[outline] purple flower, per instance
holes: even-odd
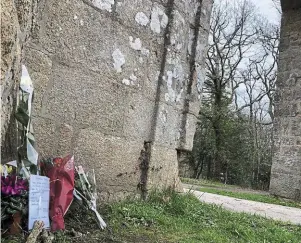
[[[27,191],[28,189],[28,181],[21,178],[17,177],[14,175],[10,175],[6,177],[2,176],[1,179],[1,193],[5,195],[19,195],[23,192],[21,191]]]

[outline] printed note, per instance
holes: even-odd
[[[33,227],[33,225],[36,220],[43,221],[44,223],[44,228],[48,228],[50,227],[49,216],[50,185],[49,178],[44,176],[32,175],[30,176],[29,191],[29,215],[28,228],[30,231]]]

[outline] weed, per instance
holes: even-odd
[[[275,243],[280,242],[300,242],[301,236],[300,226],[287,225],[260,217],[241,213],[228,212],[217,206],[200,203],[194,196],[189,194],[183,195],[170,192],[161,193],[157,192],[151,194],[147,201],[133,200],[116,203],[110,206],[112,227],[126,238],[132,235],[137,235],[147,237],[152,242],[181,242],[185,243],[208,242],[212,242],[216,243],[221,242],[255,242],[271,242]],[[139,222],[143,219],[143,223],[137,224],[137,220],[132,220],[137,218]],[[144,222],[153,222],[150,224],[145,224]],[[127,224],[126,228],[120,225]]]

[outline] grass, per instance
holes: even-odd
[[[56,234],[55,243],[83,242],[88,243],[92,242],[121,243],[131,242],[144,243],[169,243],[173,242],[182,243],[257,243],[265,242],[276,243],[300,243],[301,235],[301,226],[293,226],[270,220],[257,216],[248,215],[243,213],[235,213],[226,211],[219,207],[200,203],[193,195],[187,194],[183,195],[172,192],[167,192],[163,193],[152,193],[147,201],[130,199],[106,206],[102,213],[104,213],[104,217],[109,226],[109,230],[103,231],[98,229],[90,214],[85,214],[80,210],[72,208],[66,218],[66,228],[70,230],[64,234]],[[72,228],[77,232],[83,233],[83,236],[75,236],[69,233]]]
[[[217,243],[252,242],[256,243],[263,242],[301,242],[301,227],[284,225],[282,223],[265,219],[261,217],[226,211],[219,207],[200,203],[193,195],[181,195],[173,193],[165,194],[152,194],[148,202],[138,201],[125,201],[111,206],[110,220],[115,229],[118,229],[119,234],[146,235],[153,242],[184,242],[182,243],[211,242]],[[123,229],[119,227],[123,224],[128,225]]]
[[[154,243],[158,242],[205,243],[227,243],[244,242],[249,243],[270,242],[274,243],[281,242],[300,242],[301,236],[301,226],[286,225],[282,223],[270,220],[257,216],[253,216],[241,213],[235,213],[226,211],[219,207],[200,203],[193,195],[182,195],[168,192],[166,193],[153,193],[147,201],[135,200],[128,200],[113,204],[106,208],[107,219],[111,228],[111,236],[112,242],[143,242]]]
[[[182,195],[172,193],[168,194],[156,194],[152,195],[148,202],[134,201],[122,202],[111,206],[111,222],[116,230],[122,221],[127,225],[126,229],[119,230],[119,233],[126,235],[130,233],[134,235],[147,235],[151,242],[184,242],[188,243],[197,242],[212,242],[216,243],[221,242],[289,242],[300,242],[301,236],[300,227],[292,226],[284,226],[278,222],[272,221],[259,217],[225,211],[219,207],[210,205],[202,204],[192,195]]]
[[[201,186],[212,187],[216,187],[231,188],[240,188],[240,187],[233,185],[224,184],[216,181],[207,180],[203,179],[199,179],[185,178],[180,178],[183,183],[195,185]]]

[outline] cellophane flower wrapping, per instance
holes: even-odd
[[[71,155],[69,155],[64,158],[57,158],[51,159],[46,162],[41,162],[41,169],[45,176],[50,177],[50,209],[49,214],[51,221],[51,231],[65,230],[64,217],[71,204],[73,199],[74,181],[74,157]]]
[[[75,168],[76,170],[75,190],[74,191],[75,198],[79,200],[86,208],[90,210],[95,214],[98,224],[101,229],[105,229],[107,226],[105,222],[97,210],[96,199],[97,199],[96,186],[96,182],[94,170],[92,170],[92,176],[89,176],[90,180],[88,180],[88,176],[84,171],[83,166],[79,166]]]

